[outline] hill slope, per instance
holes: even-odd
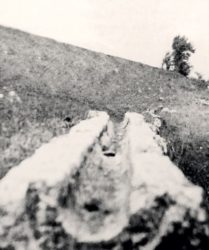
[[[192,150],[188,149],[199,159],[199,154],[194,154],[201,147],[203,141],[209,141],[208,130],[209,119],[205,115],[208,111],[208,106],[199,101],[202,99],[206,100],[209,92],[207,89],[200,89],[200,82],[185,78],[178,74],[151,67],[143,64],[90,51],[70,45],[59,43],[53,40],[36,36],[16,30],[0,26],[0,151],[0,177],[4,175],[10,168],[34,152],[36,148],[54,136],[67,132],[70,126],[82,117],[87,109],[107,110],[113,116],[120,118],[126,110],[144,112],[148,110],[163,107],[177,110],[177,113],[161,114],[167,125],[161,132],[172,145],[178,145],[172,154],[178,154],[174,158],[181,162],[182,157],[179,148],[192,144]],[[204,169],[208,169],[206,151],[202,150],[205,161]],[[199,168],[200,159],[195,163]],[[66,117],[69,123],[63,122]]]
[[[166,102],[184,88],[188,90],[193,88],[191,81],[178,75],[138,63],[127,60],[89,51],[84,49],[56,42],[52,40],[31,35],[26,33],[11,29],[0,27],[0,55],[1,77],[1,86],[5,86],[10,87],[18,92],[23,101],[27,101],[30,94],[31,103],[26,103],[31,106],[42,96],[49,99],[61,96],[66,99],[65,106],[70,102],[84,104],[96,108],[109,109],[115,113],[130,109],[134,109],[140,111],[145,109],[149,106],[156,106],[160,96],[164,97]],[[55,100],[51,105],[51,110],[62,104]],[[59,111],[57,115],[62,116]],[[66,112],[64,108],[63,113]],[[40,116],[44,115],[40,113]]]

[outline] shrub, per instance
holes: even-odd
[[[179,72],[181,74],[185,76],[188,76],[190,73],[192,67],[189,63],[189,59],[192,53],[196,52],[193,46],[188,40],[186,37],[177,36],[175,37],[174,37],[172,45],[172,51],[171,53],[167,52],[163,60],[162,67],[168,70]]]

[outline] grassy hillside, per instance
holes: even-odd
[[[192,166],[195,170],[194,174],[200,174],[201,169],[209,173],[208,155],[209,129],[208,107],[200,99],[206,100],[209,95],[209,90],[201,88],[201,82],[190,80],[176,73],[168,72],[139,63],[94,52],[15,30],[0,26],[0,152],[0,178],[4,175],[9,169],[34,152],[36,148],[54,136],[68,132],[70,126],[84,116],[86,110],[91,109],[107,110],[112,115],[119,118],[127,111],[145,112],[147,110],[165,107],[171,109],[175,109],[178,113],[161,113],[166,125],[161,132],[171,145],[173,158],[180,166]],[[69,116],[72,120],[68,125],[62,120]],[[191,157],[187,152],[182,156],[183,151],[193,152]],[[201,161],[204,157],[204,167]]]

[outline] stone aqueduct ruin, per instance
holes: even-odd
[[[25,160],[18,166],[13,168],[0,182],[0,249],[27,249],[31,250],[42,249],[140,249],[148,250],[163,249],[209,249],[207,214],[202,206],[203,200],[203,192],[201,188],[191,184],[165,154],[162,147],[162,140],[144,120],[142,115],[128,112],[122,122],[115,122],[104,112],[90,112],[88,118],[72,128],[68,134],[55,138],[37,150],[33,156]]]

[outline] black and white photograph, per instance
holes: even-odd
[[[209,0],[25,0],[0,0],[0,250],[209,250],[209,29]]]

